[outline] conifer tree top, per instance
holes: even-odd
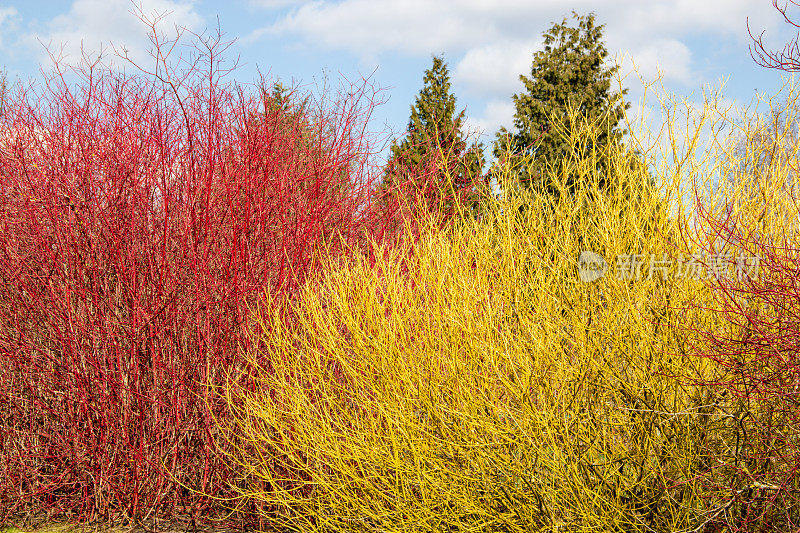
[[[495,155],[499,157],[509,148],[515,153],[533,153],[538,163],[557,167],[559,160],[565,156],[567,147],[559,132],[553,126],[554,121],[566,121],[570,105],[591,120],[602,119],[606,121],[606,133],[600,141],[609,142],[619,138],[618,126],[625,104],[622,99],[627,90],[615,94],[611,89],[611,82],[619,67],[607,65],[608,53],[602,39],[604,26],[596,24],[594,14],[582,15],[573,12],[574,26],[569,25],[566,18],[544,33],[544,48],[534,53],[529,76],[521,75],[525,90],[513,96],[515,109],[513,134],[502,128],[495,145]],[[533,176],[524,175],[520,180],[530,182]]]
[[[426,70],[423,80],[423,87],[416,98],[415,103],[411,108],[408,126],[408,135],[399,145],[392,148],[393,155],[403,150],[424,142],[427,136],[438,136],[440,142],[446,141],[446,136],[448,132],[461,129],[464,115],[464,111],[456,113],[456,98],[451,92],[451,85],[447,65],[441,56],[434,56],[431,68]]]
[[[390,158],[386,166],[383,188],[387,190],[402,182],[413,180],[428,182],[414,184],[413,188],[423,190],[448,190],[452,187],[459,189],[471,184],[473,179],[481,177],[483,164],[482,147],[477,144],[467,145],[467,136],[463,130],[465,111],[456,112],[456,97],[452,92],[447,64],[441,56],[434,56],[432,66],[426,70],[423,79],[423,86],[411,107],[407,133],[401,141],[392,143]],[[440,170],[431,171],[431,164]]]

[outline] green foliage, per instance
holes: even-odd
[[[456,112],[456,98],[451,92],[450,79],[447,65],[442,57],[434,57],[432,67],[425,72],[423,81],[424,85],[411,109],[407,135],[399,142],[395,141],[391,147],[391,156],[386,166],[381,194],[392,195],[401,192],[417,195],[421,193],[430,199],[449,202],[455,195],[466,196],[473,202],[476,198],[476,179],[481,177],[484,163],[482,146],[479,142],[468,145],[468,139],[463,130],[465,111]]]
[[[271,93],[267,91],[266,87],[262,88],[262,99],[265,105],[265,111],[278,113],[282,112],[289,113],[292,106],[292,99],[293,91],[288,88],[279,81],[273,83]],[[300,111],[304,110],[306,103],[304,100],[300,107]]]
[[[608,52],[602,40],[603,26],[595,24],[595,14],[581,16],[573,12],[577,27],[568,26],[566,18],[544,33],[544,49],[534,53],[530,76],[520,75],[526,90],[512,97],[516,108],[514,119],[515,132],[511,133],[503,127],[499,133],[494,148],[494,156],[499,157],[510,152],[516,156],[533,155],[534,165],[521,170],[517,179],[525,186],[541,187],[555,193],[550,181],[548,169],[560,172],[563,161],[570,156],[571,147],[563,130],[573,109],[591,122],[600,122],[602,131],[595,144],[583,146],[585,153],[578,155],[584,158],[591,151],[619,141],[623,133],[619,127],[622,113],[628,106],[622,99],[627,90],[616,93],[611,90],[611,80],[619,68],[606,66]]]
[[[282,122],[287,124],[291,121],[300,119],[300,123],[311,133],[311,126],[308,122],[307,113],[309,105],[310,96],[306,96],[301,98],[297,95],[297,91],[294,87],[290,88],[279,81],[272,82],[271,91],[267,89],[269,87],[265,84],[260,88],[262,107],[261,117],[271,117],[282,120]]]

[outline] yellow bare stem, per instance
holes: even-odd
[[[718,450],[719,459],[730,456],[726,417],[721,400],[699,383],[721,372],[707,360],[687,356],[703,340],[692,332],[723,328],[706,284],[687,275],[677,255],[696,252],[711,238],[686,207],[685,180],[717,171],[735,159],[727,143],[699,152],[700,128],[728,118],[709,100],[691,119],[696,127],[683,133],[675,122],[665,132],[666,159],[632,142],[598,148],[599,126],[573,117],[564,132],[578,154],[550,173],[562,188],[560,196],[514,186],[512,162],[496,167],[495,175],[505,194],[484,199],[479,220],[466,219],[444,228],[432,223],[416,242],[378,250],[375,265],[362,258],[335,265],[304,289],[294,310],[298,322],[290,325],[267,306],[256,312],[255,343],[263,352],[252,354],[255,387],[240,387],[233,379],[225,393],[234,421],[222,428],[237,448],[233,458],[244,472],[238,486],[246,499],[258,502],[269,520],[304,531],[691,531],[721,511],[722,501],[698,482],[711,467],[709,450]],[[766,180],[754,175],[745,195],[742,183],[697,187],[717,215],[724,197],[743,221],[764,231],[789,209],[765,209]],[[574,189],[566,189],[566,176],[573,176]],[[266,358],[269,369],[256,365]]]

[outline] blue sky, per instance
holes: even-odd
[[[511,95],[523,88],[518,76],[529,71],[533,52],[539,48],[542,32],[574,10],[580,13],[595,12],[599,22],[605,24],[606,45],[627,73],[634,62],[647,80],[661,71],[666,89],[697,99],[703,84],[717,85],[726,77],[725,97],[746,106],[757,91],[773,93],[782,85],[782,73],[755,66],[748,51],[747,19],[754,30],[765,31],[765,42],[779,47],[795,35],[768,0],[344,0],[244,0],[214,1],[142,0],[142,10],[147,13],[169,13],[162,23],[166,29],[178,24],[196,32],[219,25],[229,39],[238,39],[228,53],[239,56],[240,68],[232,75],[240,82],[254,82],[258,69],[271,77],[312,88],[326,77],[334,83],[342,76],[354,81],[366,75],[383,90],[384,103],[373,114],[372,130],[400,134],[405,130],[410,106],[421,87],[424,70],[430,66],[432,54],[443,54],[449,65],[459,108],[466,108],[469,127],[490,142],[500,125],[511,126],[513,111]],[[95,0],[0,2],[0,49],[10,79],[38,77],[41,68],[50,68],[44,45],[63,53],[65,61],[76,61],[82,48],[90,53],[112,43],[130,49],[133,56],[145,60],[148,44],[145,27],[130,14],[130,0]],[[637,76],[628,76],[629,98],[635,103],[643,91]]]

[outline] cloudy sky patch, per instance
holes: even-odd
[[[529,73],[532,57],[541,44],[542,33],[555,22],[571,18],[571,8],[581,13],[595,12],[598,23],[605,24],[605,40],[611,56],[629,74],[635,65],[639,75],[649,80],[661,74],[666,89],[689,95],[700,91],[704,84],[717,85],[726,78],[726,95],[742,104],[752,98],[756,90],[771,92],[781,86],[781,73],[758,68],[749,57],[747,23],[758,32],[765,31],[765,42],[780,46],[795,35],[766,0],[575,0],[567,8],[562,0],[338,0],[242,0],[238,1],[142,0],[141,7],[146,14],[164,14],[160,29],[169,35],[177,24],[196,32],[215,31],[218,23],[228,38],[240,41],[229,53],[242,59],[234,78],[243,82],[255,81],[258,72],[308,87],[343,76],[352,80],[365,76],[384,89],[389,100],[373,114],[377,125],[399,134],[405,129],[410,106],[421,87],[423,74],[433,55],[443,54],[449,66],[459,107],[467,109],[468,125],[483,130],[485,140],[491,140],[499,126],[511,126],[511,95],[523,89],[518,76]],[[14,0],[0,3],[0,44],[7,59],[6,69],[10,77],[35,78],[40,68],[48,68],[49,57],[43,45],[64,53],[67,62],[76,62],[83,50],[95,54],[101,47],[126,47],[137,61],[148,61],[147,29],[131,12],[134,5],[127,0],[77,0],[62,2]],[[625,78],[633,102],[642,94],[642,87],[635,74]]]

